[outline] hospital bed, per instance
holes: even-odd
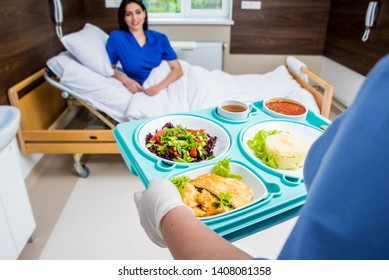
[[[46,67],[7,90],[11,105],[18,107],[21,113],[21,123],[18,135],[18,139],[22,152],[26,154],[36,153],[51,154],[74,154],[74,169],[80,177],[88,177],[89,170],[81,160],[83,154],[119,154],[112,132],[117,123],[139,119],[167,113],[190,111],[213,106],[223,97],[252,101],[262,99],[271,95],[279,96],[292,83],[295,89],[286,91],[287,95],[298,99],[307,105],[309,109],[328,118],[332,99],[333,87],[323,79],[311,71],[301,62],[292,57],[287,57],[285,64],[266,74],[231,75],[220,71],[210,71],[180,61],[184,70],[184,75],[180,80],[153,99],[142,93],[132,94],[114,78],[105,76],[88,67],[78,59],[68,52],[64,52],[49,60]],[[155,83],[169,71],[167,64],[161,65],[150,76],[146,82]],[[241,88],[244,84],[247,91],[234,93],[234,86]],[[252,92],[251,84],[263,94]],[[280,83],[281,75],[285,80]],[[198,88],[193,84],[202,84]]]
[[[62,90],[53,86],[44,79],[45,69],[41,70],[10,88],[8,92],[10,103],[19,109],[21,114],[21,119],[20,128],[17,134],[20,148],[22,153],[27,154],[41,153],[44,154],[74,154],[74,169],[80,177],[88,177],[89,171],[87,167],[81,161],[83,154],[114,154],[119,153],[111,130],[114,128],[115,124],[109,117],[92,107],[81,99],[73,97],[71,98],[63,98]]]

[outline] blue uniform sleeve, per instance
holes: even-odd
[[[168,61],[176,60],[177,59],[177,55],[171,45],[169,41],[167,36],[163,34],[162,39],[163,37],[163,44],[162,42],[163,48],[162,59]]]
[[[309,191],[307,199],[296,225],[279,255],[279,259],[389,259],[389,183],[388,179],[389,163],[389,56],[385,56],[368,75],[353,104],[344,113],[334,120],[328,129],[312,146],[306,160],[304,170],[305,183]]]

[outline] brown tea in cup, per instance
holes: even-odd
[[[221,106],[223,110],[224,109],[226,111],[238,113],[239,112],[243,112],[247,110],[247,108],[243,106],[236,104],[226,104],[228,105]]]
[[[250,112],[251,112],[252,108],[252,104],[236,100],[224,100],[218,105],[217,110],[217,114],[222,118],[234,121],[238,121],[247,119]]]

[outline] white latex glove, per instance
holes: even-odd
[[[179,192],[173,183],[168,180],[158,178],[160,179],[154,179],[150,181],[147,190],[135,193],[134,198],[137,207],[141,225],[152,242],[161,247],[167,247],[161,233],[161,220],[169,211],[176,207],[181,206],[187,207],[183,202]]]

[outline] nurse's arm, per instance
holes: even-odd
[[[217,234],[203,223],[189,211],[183,207],[176,207],[169,211],[164,217],[161,222],[161,229],[162,235],[174,259],[209,259],[207,260],[216,259],[253,259],[253,257],[236,247],[226,240]]]

